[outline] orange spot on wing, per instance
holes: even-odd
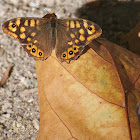
[[[42,52],[39,48],[38,50],[37,57],[43,57],[44,55],[43,50]]]
[[[74,52],[73,52],[73,48],[72,47],[68,49],[68,59],[69,59],[75,56]],[[74,53],[70,55],[69,52],[71,51]]]
[[[66,23],[69,28],[69,21],[66,22]]]
[[[80,29],[79,32],[80,34],[84,34],[86,32],[82,29]]]
[[[77,53],[78,51],[79,46],[73,45],[73,49],[74,53]]]
[[[83,20],[84,26],[86,29],[88,26],[87,21],[85,20]]]
[[[21,18],[17,18],[16,23],[17,27],[18,25],[19,27],[20,23]]]
[[[28,49],[26,50],[31,50],[32,48],[32,44],[28,44],[26,48]]]
[[[32,40],[31,39],[29,36],[27,39],[28,42]]]
[[[38,55],[37,46],[33,45],[30,51],[30,52],[33,56],[37,56]],[[35,52],[31,51],[34,49],[35,49]]]
[[[92,24],[91,26],[88,26],[93,30],[89,30],[87,27],[87,31],[89,35],[93,34],[95,32],[95,28]]]
[[[14,24],[14,23],[10,21],[8,27],[9,30],[13,32],[16,32],[17,28],[16,26],[14,27],[11,26]],[[16,24],[15,23],[15,25],[16,25]]]
[[[35,27],[35,20],[33,19],[30,20],[30,25],[31,27]]]
[[[81,41],[85,41],[85,37],[82,35],[81,34],[79,38]]]
[[[77,38],[75,41],[76,44],[80,42],[79,41]]]
[[[21,39],[25,39],[26,37],[25,33],[21,33],[20,36]]]
[[[67,52],[66,51],[62,53],[61,56],[62,59],[67,59]]]
[[[75,38],[75,35],[71,33],[70,36],[73,38]]]
[[[34,32],[30,34],[32,35],[31,36],[33,37],[37,34]]]
[[[38,42],[37,40],[34,40],[34,44]]]
[[[30,26],[28,24],[28,20],[26,20],[25,19],[24,26]]]
[[[70,28],[75,28],[75,26],[74,21],[70,21]]]
[[[25,27],[21,27],[20,30],[20,32],[24,32],[25,31]]]
[[[70,45],[72,45],[73,44],[71,40],[70,42],[67,43]]]
[[[39,20],[36,20],[36,25],[39,25]]]
[[[87,36],[87,41],[90,41],[100,36],[101,34],[101,32],[97,32],[97,33],[92,35],[88,37]]]
[[[77,20],[76,22],[76,28],[80,28],[81,27],[79,22]]]

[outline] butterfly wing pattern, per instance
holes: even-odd
[[[12,36],[17,40],[20,42],[24,49],[28,54],[28,55],[32,57],[36,60],[41,59],[39,60],[44,60],[49,56],[51,55],[52,49],[52,43],[53,39],[51,34],[52,32],[50,21],[42,18],[16,18],[5,22],[2,26],[4,32]]]
[[[56,56],[62,61],[64,61],[69,60],[69,61],[77,59],[81,54],[87,44],[88,44],[94,39],[100,36],[102,32],[101,28],[96,24],[90,21],[81,19],[62,19],[58,20],[57,36],[56,39]]]
[[[55,49],[56,55],[58,59],[62,62],[65,61],[68,63],[72,60],[74,60],[78,58],[81,54],[84,49],[84,47],[94,39],[100,36],[102,32],[101,28],[96,24],[90,21],[82,19],[57,19],[55,13],[49,13],[42,18],[34,18],[30,17],[24,18],[25,17],[12,19],[10,20],[5,22],[2,26],[4,32],[12,36],[17,40],[20,42],[24,49],[28,54],[28,55],[32,57],[36,60],[44,60],[50,56],[53,49]]]

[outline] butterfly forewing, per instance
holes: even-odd
[[[61,19],[59,20],[58,21],[57,35],[56,46],[56,54],[58,58],[62,61],[73,60],[77,59],[77,57],[81,55],[81,54],[84,49],[84,47],[94,39],[100,36],[102,32],[101,28],[96,24],[90,21],[81,19]]]
[[[52,38],[51,32],[52,28],[51,29],[50,21],[46,19],[42,18],[35,18],[29,17],[31,18],[16,18],[5,22],[2,26],[4,32],[12,36],[21,43],[25,50],[29,55],[30,56],[34,57],[35,59],[39,59],[43,60],[50,56],[52,49],[52,41],[50,40],[54,40]]]

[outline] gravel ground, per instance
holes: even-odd
[[[0,27],[0,79],[1,79],[8,66],[14,65],[12,72],[9,79],[8,79],[6,84],[0,89],[0,140],[35,140],[39,129],[39,109],[37,93],[37,83],[35,67],[35,62],[32,58],[28,57],[27,53],[23,51],[23,49],[20,45],[20,43],[2,32],[2,30]],[[44,0],[40,1],[41,5],[38,2],[38,0],[34,1],[28,0],[0,0],[0,23],[12,18],[21,17],[42,17],[48,12],[52,11],[56,11],[58,18],[63,17],[75,17],[74,14],[75,10],[81,6],[86,0],[67,0],[65,5],[63,0]],[[64,5],[66,6],[62,7]]]

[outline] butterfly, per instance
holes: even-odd
[[[51,12],[47,14],[42,18],[30,17],[24,17],[16,18],[9,20],[4,23],[3,22],[2,28],[4,32],[12,36],[17,40],[20,42],[24,49],[28,54],[28,55],[32,57],[36,60],[44,60],[48,58],[51,54],[53,49],[55,49],[55,52],[57,57],[61,62],[65,61],[69,63],[72,60],[76,60],[82,53],[86,45],[88,44],[94,39],[100,36],[102,32],[102,30],[99,25],[96,24],[90,21],[83,19],[76,19],[72,18],[66,19],[58,19],[54,12]]]

